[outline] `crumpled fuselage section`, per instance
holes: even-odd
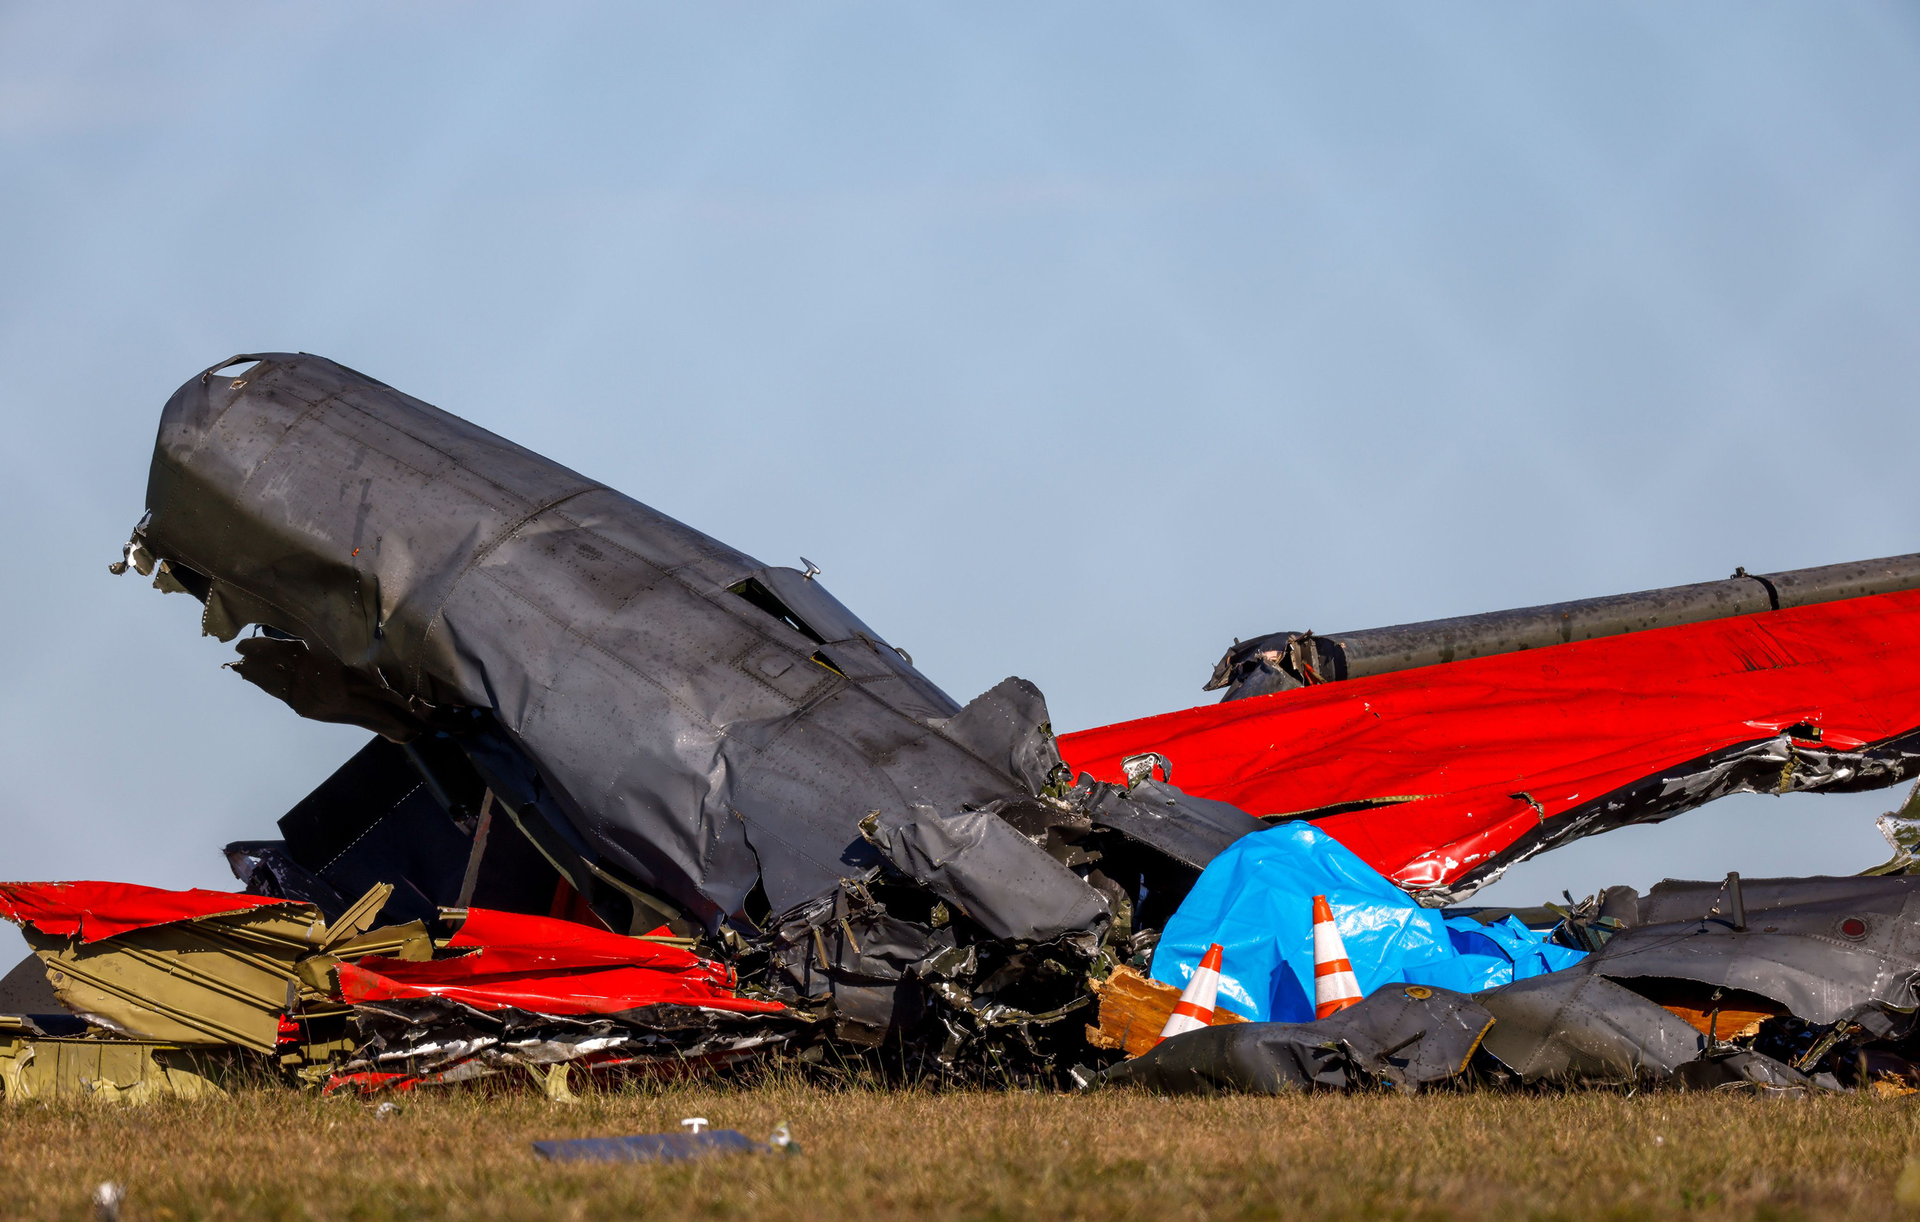
[[[959,707],[815,581],[765,565],[584,476],[322,357],[270,353],[242,372],[194,378],[166,405],[149,486],[149,517],[135,542],[206,603],[205,630],[228,640],[250,623],[273,630],[243,643],[239,672],[308,715],[363,725],[396,740],[436,732],[494,738],[472,761],[506,804],[549,825],[560,871],[600,908],[617,909],[622,884],[667,898],[710,929],[728,918],[751,923],[748,894],[761,885],[769,911],[783,911],[878,863],[855,825],[868,811],[922,805],[948,812],[1024,791],[1008,766],[940,729]],[[494,757],[519,753],[517,769]]]
[[[230,844],[227,856],[249,888],[334,909],[375,881],[392,884],[386,920],[425,920],[468,903],[593,922],[621,932],[699,936],[749,966],[768,995],[865,1037],[922,1018],[929,995],[976,1029],[1057,1023],[1086,996],[1056,983],[1078,979],[1111,940],[1130,937],[1132,911],[1149,892],[1165,908],[1220,848],[1261,825],[1241,811],[1168,792],[1149,810],[1089,778],[1077,788],[1056,751],[1043,696],[1025,680],[1008,679],[962,708],[805,571],[768,566],[593,480],[339,364],[306,354],[254,354],[189,380],[164,409],[143,518],[121,564],[202,601],[204,631],[239,644],[234,670],[306,717],[362,726],[380,735],[281,821],[282,840]]]

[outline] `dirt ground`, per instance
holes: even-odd
[[[1852,1096],[1808,1099],[1600,1092],[1553,1096],[1468,1095],[1169,1099],[1111,1090],[1082,1096],[1018,1092],[840,1089],[779,1082],[749,1088],[708,1085],[653,1086],[586,1095],[575,1105],[554,1104],[528,1091],[408,1097],[387,1117],[368,1102],[258,1088],[206,1103],[161,1102],[139,1108],[76,1104],[0,1106],[0,1213],[9,1218],[89,1218],[89,1193],[103,1179],[126,1184],[125,1219],[476,1218],[819,1219],[823,1218],[1098,1219],[1275,1218],[1334,1219],[1920,1218],[1920,1161],[1901,1179],[1920,1146],[1920,1114],[1909,1100]],[[803,1149],[795,1156],[738,1155],[676,1166],[552,1165],[533,1156],[532,1140],[674,1130],[689,1115],[762,1139],[784,1119]]]

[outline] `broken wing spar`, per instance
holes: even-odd
[[[1106,781],[1120,778],[1127,757],[1155,751],[1173,760],[1181,788],[1272,819],[1310,818],[1394,881],[1435,905],[1458,901],[1499,876],[1507,866],[1572,839],[1632,823],[1657,821],[1732,792],[1852,791],[1888,786],[1920,772],[1920,590],[1900,590],[1768,610],[1766,605],[1718,618],[1319,683],[1061,736],[1059,747],[1070,764]],[[1881,582],[1920,580],[1920,569],[1897,560],[1871,563]]]
[[[1224,689],[1222,703],[1310,685],[1631,633],[1920,588],[1920,553],[1766,574],[1749,574],[1743,567],[1723,580],[1352,632],[1278,632],[1235,643],[1220,659],[1203,691]]]

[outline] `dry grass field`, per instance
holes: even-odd
[[[1015,1092],[841,1089],[778,1081],[750,1088],[708,1084],[646,1087],[591,1095],[568,1107],[525,1091],[412,1097],[385,1118],[366,1102],[262,1088],[208,1103],[165,1102],[141,1108],[30,1104],[0,1109],[0,1210],[7,1218],[89,1218],[89,1191],[104,1178],[126,1183],[125,1219],[805,1219],[1117,1219],[1264,1218],[1339,1219],[1920,1218],[1897,1201],[1920,1188],[1920,1163],[1897,1194],[1904,1166],[1920,1149],[1920,1113],[1906,1100],[1859,1097],[1785,1099],[1667,1094],[1475,1095],[1168,1099],[1112,1090],[1085,1096]],[[532,1140],[670,1130],[693,1114],[761,1138],[785,1118],[804,1149],[797,1157],[737,1156],[675,1166],[548,1165],[530,1152]]]

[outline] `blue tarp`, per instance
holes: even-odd
[[[1470,993],[1564,968],[1584,957],[1584,952],[1552,943],[1512,918],[1485,927],[1470,917],[1446,919],[1436,910],[1423,908],[1332,837],[1308,822],[1292,822],[1241,838],[1211,862],[1165,928],[1152,962],[1152,977],[1183,989],[1210,942],[1224,946],[1218,1004],[1255,1021],[1299,1022],[1313,1020],[1312,896],[1326,895],[1363,993],[1391,981],[1427,984]]]

